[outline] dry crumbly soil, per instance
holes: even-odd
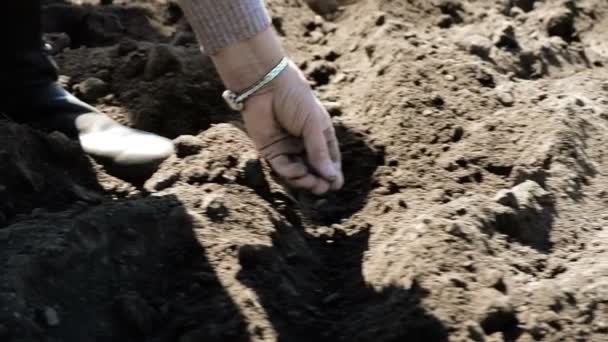
[[[310,1],[319,15],[300,0],[268,0],[274,25],[294,60],[302,67],[335,120],[342,145],[347,184],[343,191],[321,198],[285,190],[257,157],[238,120],[219,100],[222,87],[208,59],[202,56],[177,4],[167,0],[46,2],[45,27],[61,70],[63,84],[116,119],[175,139],[178,153],[151,174],[127,172],[85,157],[76,143],[61,134],[41,132],[3,119],[0,129],[0,341],[341,341],[382,342],[405,341],[608,341],[608,51],[608,3],[603,0],[368,0],[336,2]]]

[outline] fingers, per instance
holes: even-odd
[[[301,178],[297,179],[293,179],[287,180],[288,184],[293,187],[299,189],[305,190],[308,191],[312,191],[316,186],[317,188],[318,178],[311,174],[307,174],[307,175]]]
[[[303,138],[308,161],[310,164],[320,176],[330,182],[335,181],[338,176],[338,172],[330,156],[327,140],[324,131],[315,127],[304,134]]]
[[[325,180],[321,178],[315,176],[311,174],[309,174],[301,178],[297,179],[286,180],[290,185],[296,188],[305,190],[310,192],[316,195],[322,195],[328,192],[330,188],[330,184]]]
[[[288,179],[299,179],[307,176],[309,172],[307,167],[302,162],[298,162],[290,159],[287,155],[280,155],[268,161],[269,162],[274,171],[278,173],[282,177]]]
[[[312,188],[311,192],[316,195],[322,195],[326,193],[330,190],[330,183],[327,181],[323,179],[317,179],[317,183],[316,183],[315,187]]]
[[[339,190],[344,184],[344,179],[342,171],[341,155],[338,141],[335,134],[335,130],[333,128],[325,131],[325,137],[326,139],[330,157],[337,171],[337,176],[335,180],[331,184],[331,190],[334,191]]]
[[[312,174],[309,169],[305,164],[302,158],[285,155],[281,155],[269,160],[269,162],[274,171],[278,174],[292,187],[309,191],[316,195],[321,195],[329,191],[331,186],[329,182]]]
[[[321,177],[327,181],[330,185],[329,190],[335,191],[340,189],[344,184],[344,179],[342,171],[340,150],[338,141],[336,137],[335,131],[327,113],[321,108],[325,112],[315,118],[320,122],[315,122],[305,129],[303,136],[304,143],[309,163]]]

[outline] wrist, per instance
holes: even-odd
[[[247,40],[242,41],[222,49],[211,56],[215,66],[226,87],[231,90],[237,92],[243,91],[262,79],[270,70],[278,64],[285,55],[278,38],[272,28],[270,28]]]

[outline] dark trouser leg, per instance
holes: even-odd
[[[0,6],[0,40],[4,46],[0,54],[0,89],[7,91],[33,85],[47,84],[57,80],[57,70],[54,64],[45,51],[42,41],[41,14],[41,0],[12,0],[3,2]]]

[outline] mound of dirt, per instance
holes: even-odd
[[[333,116],[342,145],[347,184],[342,191],[321,198],[285,190],[257,155],[235,115],[221,103],[221,84],[209,60],[201,55],[192,33],[174,1],[47,1],[44,25],[62,72],[61,83],[122,122],[175,139],[177,154],[163,163],[151,177],[131,183],[83,154],[76,143],[57,133],[45,134],[5,120],[0,122],[0,328],[1,341],[463,341],[607,341],[608,321],[608,179],[603,171],[608,165],[608,42],[608,4],[602,0],[451,0],[267,1],[275,26],[294,60],[302,67]]]

